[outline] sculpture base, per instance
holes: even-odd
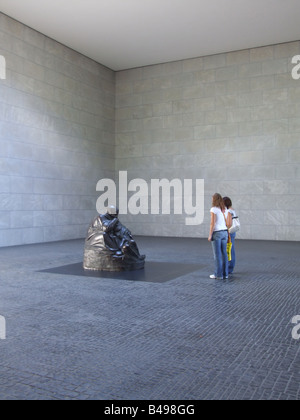
[[[145,256],[141,256],[138,260],[135,258],[133,259],[129,254],[125,254],[121,256],[112,256],[111,252],[102,249],[96,250],[95,247],[86,247],[84,252],[84,256],[83,267],[85,270],[100,271],[108,271],[112,272],[125,271],[131,271],[140,270],[144,268],[145,264]]]

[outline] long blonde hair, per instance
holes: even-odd
[[[222,212],[224,212],[226,208],[224,202],[223,198],[222,198],[221,194],[217,193],[216,192],[213,196],[213,198],[212,203],[213,207],[217,207],[221,209]]]

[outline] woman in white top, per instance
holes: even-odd
[[[229,261],[228,271],[229,269],[229,274],[232,274],[234,270],[236,262],[235,243],[236,233],[232,233],[230,234],[231,238],[232,246],[231,254],[232,258],[230,262]],[[228,197],[224,197],[223,200],[225,205],[232,217],[232,218],[236,218],[237,216],[235,211],[232,207],[232,202],[230,198]]]
[[[212,244],[214,258],[215,264],[215,273],[209,277],[215,279],[228,279],[228,258],[227,253],[228,231],[228,227],[230,227],[232,222],[231,215],[226,208],[222,196],[216,192],[213,197],[212,203],[211,214],[211,218],[210,231],[208,239]]]

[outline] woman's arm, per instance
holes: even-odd
[[[211,213],[211,219],[210,230],[209,234],[208,241],[212,241],[212,237],[213,235],[214,229],[216,222],[216,215],[213,213]]]
[[[228,216],[226,222],[227,228],[230,229],[232,225],[232,215],[229,211]]]

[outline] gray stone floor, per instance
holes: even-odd
[[[292,318],[300,313],[300,292],[299,243],[291,242],[237,241],[238,262],[235,276],[226,281],[209,280],[213,265],[211,246],[206,240],[157,238],[137,237],[140,251],[146,254],[149,268],[147,278],[101,278],[46,272],[44,270],[81,263],[84,242],[80,240],[0,249],[0,314],[6,319],[6,340],[0,340],[0,399],[88,399],[117,400],[197,400],[207,399],[224,400],[244,399],[295,400],[300,398],[300,342],[292,338]],[[162,278],[157,277],[157,271],[151,282],[151,268],[158,267],[161,262]],[[183,270],[171,268],[174,263],[182,265]],[[170,275],[166,277],[167,268],[169,263]]]

